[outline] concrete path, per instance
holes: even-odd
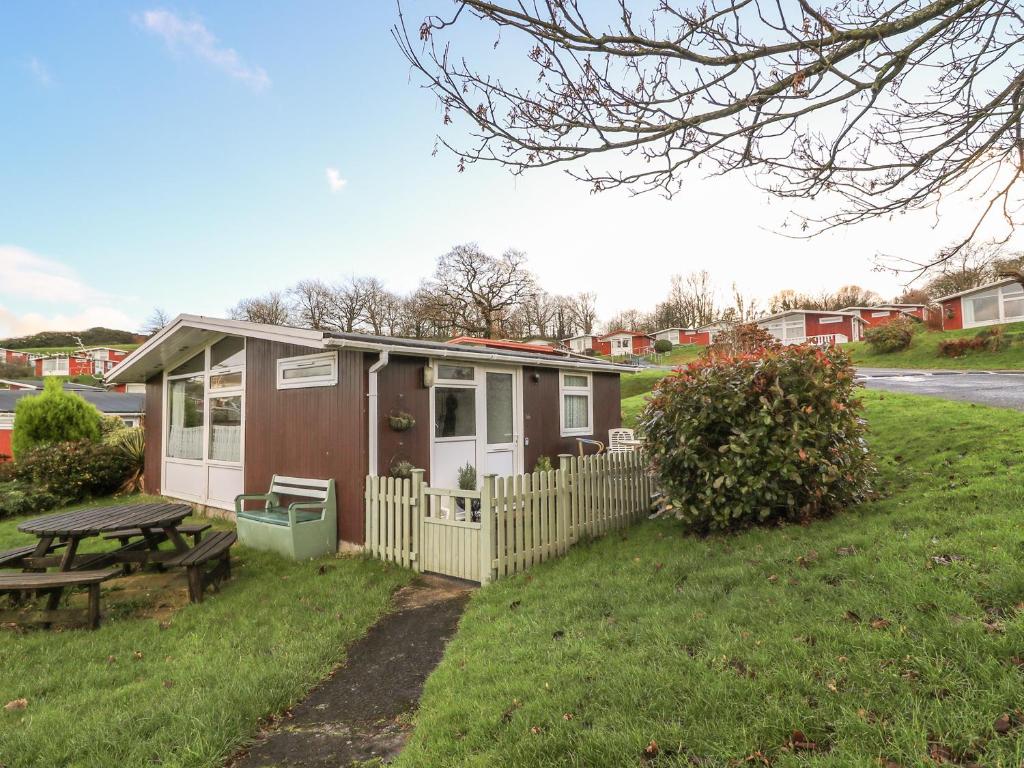
[[[453,635],[474,585],[437,576],[424,576],[395,594],[392,610],[349,648],[345,664],[317,687],[285,717],[227,764],[231,768],[322,768],[358,764],[372,760],[388,761],[400,752],[410,734],[408,718],[416,709],[425,679],[440,661],[446,644]]]
[[[927,370],[864,368],[858,368],[857,372],[868,388],[888,391],[927,395],[953,400],[1024,410],[1024,372]]]

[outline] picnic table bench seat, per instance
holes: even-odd
[[[38,545],[33,544],[17,548],[0,552],[0,568],[23,568],[25,558],[32,556]],[[66,546],[66,542],[53,542],[47,547],[47,552],[51,552],[61,547]]]
[[[0,612],[0,621],[37,622],[47,627],[54,621],[72,617],[76,612],[57,608],[65,589],[72,587],[85,587],[88,591],[88,605],[86,616],[88,627],[95,629],[100,624],[100,583],[118,575],[119,568],[101,569],[64,572],[24,573],[0,573],[0,593],[9,593],[20,597],[28,592],[45,593],[49,595],[46,610],[28,612],[13,610]]]
[[[109,540],[119,540],[122,545],[127,545],[130,539],[142,537],[146,535],[141,528],[128,528],[103,534],[102,538]],[[177,530],[180,534],[193,536],[193,544],[197,545],[201,540],[203,533],[211,528],[211,523],[197,523],[177,526]],[[164,541],[167,537],[165,532],[161,530],[151,530],[150,535]]]
[[[190,602],[197,603],[202,602],[206,587],[213,586],[217,590],[221,581],[230,578],[230,548],[239,539],[235,532],[221,532],[211,533],[192,549],[177,556],[166,563],[170,566],[187,568]],[[211,562],[215,564],[211,568],[205,567]]]
[[[268,494],[242,494],[235,498],[236,523],[239,540],[244,546],[277,553],[295,560],[302,560],[335,552],[337,547],[337,516],[334,481],[273,475]],[[262,506],[246,509],[246,502],[261,501]],[[300,499],[285,504],[282,499]]]

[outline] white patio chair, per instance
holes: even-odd
[[[635,450],[637,446],[634,430],[626,428],[610,429],[609,432],[608,452],[613,453],[631,452]]]

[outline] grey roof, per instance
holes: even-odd
[[[102,413],[120,415],[134,415],[144,413],[144,394],[126,394],[114,392],[85,390],[76,393],[92,404]],[[41,393],[33,390],[0,390],[0,413],[13,413],[17,402],[23,397],[32,397]]]
[[[510,350],[480,345],[455,344],[447,342],[399,337],[380,336],[371,334],[324,331],[324,337],[360,342],[376,343],[414,349],[422,349],[426,352],[431,351],[449,351],[455,349],[482,356],[496,355],[500,357],[516,358],[521,364],[526,359],[534,359],[541,363],[550,364],[552,360],[562,358],[575,360],[579,359],[556,349],[557,355],[550,352],[533,352],[525,350]],[[596,369],[605,368],[614,371],[622,371],[622,366],[612,363],[608,363],[587,358],[587,362]]]
[[[98,385],[89,385],[78,382],[64,381],[61,387],[66,391],[95,391],[100,392],[105,391],[105,387]],[[40,378],[21,378],[17,379],[9,379],[3,380],[6,382],[34,387],[37,389],[42,390],[44,386],[44,379]]]

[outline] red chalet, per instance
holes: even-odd
[[[911,317],[923,321],[927,319],[927,306],[922,304],[883,304],[869,307],[853,306],[844,308],[840,311],[856,314],[860,317],[866,327],[875,327],[886,324],[900,317]]]

